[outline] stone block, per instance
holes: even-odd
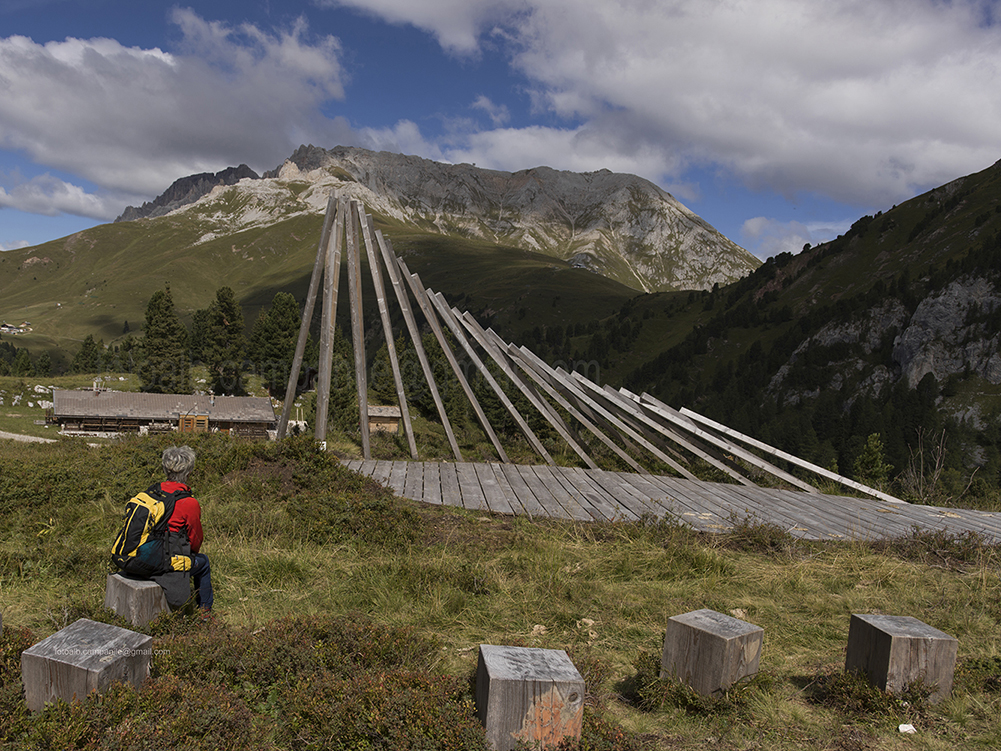
[[[127,619],[133,626],[140,627],[144,626],[162,612],[169,612],[169,607],[162,587],[154,581],[129,579],[117,574],[109,574],[107,578],[104,606],[112,610],[117,614]]]
[[[903,691],[908,684],[919,681],[934,689],[929,699],[933,704],[948,696],[951,691],[958,648],[957,639],[912,617],[866,614],[853,614],[850,621],[845,671],[858,671],[864,674],[871,684],[883,690],[895,693]]]
[[[476,703],[478,717],[485,728],[488,742],[497,751],[513,750],[520,740],[532,747],[555,745],[565,738],[580,738],[586,684],[565,651],[489,645],[480,645],[476,683]]]
[[[661,678],[673,677],[683,682],[702,695],[709,696],[725,690],[740,679],[757,674],[763,641],[763,628],[706,608],[670,618],[665,634]]]
[[[62,699],[68,702],[83,698],[92,691],[102,691],[115,681],[126,681],[138,687],[148,677],[152,652],[152,637],[107,624],[81,619],[25,650],[21,657],[22,676],[27,706],[33,713],[42,710],[46,703]]]

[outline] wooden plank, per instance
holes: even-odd
[[[506,352],[506,341],[499,346],[493,340],[501,338],[492,331],[493,337],[489,336],[468,312],[460,315],[453,307],[452,312],[499,367],[502,371],[549,423],[578,456],[591,468],[597,468],[596,464],[570,433],[564,421],[556,411],[518,371],[514,366]]]
[[[440,325],[428,292],[417,274],[411,274],[402,259],[396,259],[404,279],[408,284],[442,350],[477,418],[498,454],[499,458],[504,462],[510,461],[492,426],[470,386],[463,370],[459,364]]]
[[[490,511],[489,507],[480,484],[474,464],[470,463],[456,464],[456,473],[461,494],[461,503],[463,508],[474,510]]]
[[[849,479],[763,443],[700,415],[686,408],[681,408],[680,413],[696,421],[735,439],[778,457],[784,460],[859,491],[888,502],[895,503],[905,503],[904,501]]]
[[[397,496],[404,496],[408,462],[400,461],[394,461],[390,472],[389,481],[389,486]]]
[[[383,460],[377,462],[377,465],[372,474],[372,478],[381,484],[387,486],[389,485],[389,479],[392,468],[392,462]]]
[[[544,510],[545,515],[551,518],[568,519],[573,519],[573,517],[535,472],[533,466],[519,465],[512,465],[520,474],[523,480],[538,502]]]
[[[362,298],[360,260],[357,219],[357,201],[351,201],[351,208],[346,219],[346,253],[348,269],[348,281],[351,325],[355,370],[357,398],[359,411],[359,426],[364,458],[371,459],[370,437],[368,427],[367,370],[362,313]]]
[[[665,437],[742,484],[753,485],[753,483],[728,465],[720,461],[675,431],[652,419],[644,413],[640,406],[607,384],[599,390],[594,384],[594,392],[604,397],[609,405],[614,405],[619,411],[621,418],[631,423],[633,427],[645,433],[648,438],[652,438],[651,433]],[[583,380],[590,387],[592,383],[577,373],[578,380]]]
[[[449,419],[437,386],[436,380],[426,354],[418,327],[406,291],[403,286],[400,272],[391,242],[373,227],[375,238],[382,255],[392,287],[401,310],[423,373],[437,410],[455,459],[461,463],[463,459]]]
[[[285,437],[298,382],[298,377],[303,358],[318,289],[320,284],[329,236],[335,215],[335,199],[332,193],[328,198],[328,202],[320,239],[304,306],[301,323],[288,382],[282,411],[277,428],[277,438],[281,439]]]
[[[371,476],[377,466],[378,462],[374,460],[362,460],[356,471],[366,476]]]
[[[360,471],[362,464],[362,460],[351,460],[343,463],[349,469],[356,472]]]
[[[551,385],[545,373],[549,367],[526,348],[519,348],[512,344],[507,344],[507,352],[528,375],[545,391],[547,395],[557,403],[637,472],[644,472],[643,467],[621,448],[610,439],[571,402],[564,398],[562,394]],[[492,334],[499,339],[491,329],[487,331]]]
[[[561,479],[561,474],[559,470],[546,466],[535,465],[530,468],[551,495],[571,518],[578,521],[592,521],[596,519],[600,520],[605,518],[587,503],[583,502],[579,494],[569,490],[570,486],[569,482]]]
[[[441,500],[444,505],[452,506],[462,508],[462,498],[455,464],[443,462],[438,464],[441,492]]]
[[[314,436],[318,441],[325,441],[329,414],[329,400],[332,372],[332,362],[336,307],[338,291],[340,270],[341,238],[343,234],[345,200],[340,199],[332,231],[327,243],[320,331],[320,350],[316,391],[316,406]]]
[[[475,463],[473,466],[485,499],[490,511],[497,513],[515,515],[516,511],[499,482],[494,469],[496,465],[485,463]],[[505,480],[504,486],[508,486]]]
[[[359,214],[359,220],[380,315],[386,345],[402,420],[412,459],[416,461],[418,454],[408,404],[403,384],[387,302],[387,298],[380,268],[379,257],[373,236],[374,224],[371,216],[363,213],[360,204],[354,204]],[[367,420],[363,423],[365,432],[368,428]]]
[[[442,505],[442,489],[440,473],[440,465],[436,462],[427,462],[423,464],[423,477],[424,485],[423,498],[424,502],[437,505]]]
[[[406,476],[403,495],[408,498],[419,501],[424,501],[423,463],[419,462],[406,462]]]
[[[554,464],[554,461],[528,424],[477,354],[459,321],[450,308],[441,293],[433,293],[429,292],[428,298],[435,307],[440,317],[444,321],[484,379],[499,398],[501,402],[515,421],[533,449],[549,464]]]
[[[635,402],[648,413],[669,421],[707,442],[745,461],[755,467],[773,475],[807,492],[818,493],[817,488],[790,474],[737,445],[721,438],[715,434],[701,429],[696,423],[662,402],[645,393],[640,397],[624,389],[620,389],[620,393]]]
[[[691,473],[649,441],[600,404],[584,390],[593,387],[597,394],[601,394],[601,389],[578,374],[571,374],[559,367],[551,371],[556,379],[555,385],[564,392],[567,396],[585,404],[592,412],[600,415],[602,419],[626,436],[628,436],[657,458],[664,462],[684,476],[695,479]]]
[[[665,499],[669,499],[676,507],[678,511],[676,516],[697,529],[704,531],[717,531],[730,528],[726,517],[718,513],[719,507],[715,504],[708,503],[705,497],[692,496],[688,490],[688,486],[691,481],[659,475],[651,475],[647,479],[653,484],[661,487],[665,492]],[[669,508],[665,501],[658,500],[659,505]]]
[[[603,520],[612,521],[621,520],[621,514],[614,501],[604,490],[590,481],[584,470],[577,468],[559,467],[560,476],[572,487],[573,491],[586,501]]]
[[[590,470],[587,475],[599,483],[638,519],[645,516],[656,516],[658,511],[655,505],[649,502],[645,495],[636,490],[630,483],[624,481],[619,473],[600,470]]]
[[[538,500],[519,470],[518,465],[508,464],[497,465],[507,481],[515,497],[530,518],[545,518],[551,516],[549,512]]]

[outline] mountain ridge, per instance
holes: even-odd
[[[584,174],[537,167],[512,173],[479,168],[468,164],[452,165],[406,155],[339,146],[330,150],[303,144],[280,166],[246,182],[218,183],[198,195],[192,192],[184,204],[162,196],[153,202],[159,215],[226,200],[224,187],[243,192],[254,204],[249,223],[261,225],[268,213],[274,218],[324,210],[327,192],[338,189],[389,219],[427,231],[487,240],[553,256],[608,277],[643,292],[671,289],[706,289],[741,278],[759,265],[758,259],[728,239],[661,188],[640,177],[601,170]],[[240,229],[242,224],[231,222],[212,236]],[[142,211],[130,207],[119,219],[138,218]]]

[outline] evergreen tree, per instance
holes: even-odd
[[[39,376],[47,376],[51,375],[52,365],[51,357],[48,351],[44,351],[40,356],[36,365],[36,374]]]
[[[191,393],[190,361],[188,355],[188,332],[177,316],[169,287],[154,294],[146,307],[144,333],[141,348],[144,359],[139,369],[141,391],[155,393]]]
[[[300,323],[300,312],[293,294],[279,291],[274,297],[270,309],[260,314],[252,330],[251,349],[256,371],[261,375],[271,396],[280,398],[284,397],[290,369],[295,351]]]
[[[74,357],[70,367],[71,373],[96,373],[101,372],[102,366],[103,340],[99,345],[92,334],[88,334],[83,342],[80,350]]]
[[[244,320],[241,306],[236,300],[233,290],[228,287],[222,287],[217,291],[215,300],[207,310],[201,356],[211,373],[213,391],[217,394],[242,395],[246,393],[242,381],[243,362],[246,352],[246,341],[244,333]]]
[[[10,375],[17,377],[21,377],[34,375],[35,370],[28,350],[23,348],[18,348],[16,357],[15,357],[10,369]]]
[[[878,488],[886,484],[893,467],[886,462],[885,454],[881,437],[877,432],[869,435],[861,452],[856,459],[853,466],[855,478],[859,481]]]

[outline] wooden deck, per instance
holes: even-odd
[[[686,480],[672,477],[559,467],[485,463],[453,463],[358,460],[345,462],[347,467],[375,479],[401,496],[421,502],[503,514],[580,521],[634,521],[643,516],[672,517],[696,529],[711,532],[728,530],[734,522],[746,519],[779,525],[795,537],[816,540],[845,539],[879,539],[905,536],[915,528],[948,531],[955,534],[974,532],[993,542],[1001,542],[1001,513],[901,504],[849,497]]]

